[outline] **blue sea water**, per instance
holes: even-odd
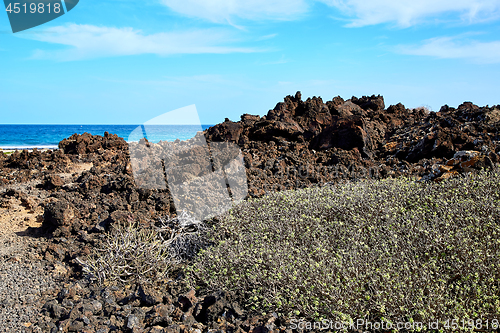
[[[139,141],[137,135],[130,137],[131,133],[140,125],[0,125],[0,148],[5,149],[47,148],[57,148],[59,142],[75,133],[82,134],[86,132],[95,135],[99,135],[103,136],[106,131],[112,134],[116,134],[128,141]],[[146,138],[151,142],[183,140],[189,139],[195,136],[198,131],[200,131],[200,126],[194,125],[157,125],[153,126],[148,126],[144,132]],[[213,125],[201,125],[201,130],[204,130]]]

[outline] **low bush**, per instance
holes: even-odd
[[[147,228],[131,221],[124,225],[120,224],[115,226],[106,234],[100,246],[95,247],[90,255],[86,258],[85,262],[80,261],[83,270],[89,279],[102,285],[139,283],[144,284],[154,284],[163,281],[181,263],[192,258],[201,248],[205,243],[204,236],[204,225],[183,212],[179,217],[159,221],[158,225],[152,228]]]
[[[209,238],[217,245],[201,250],[187,271],[190,284],[206,286],[204,292],[221,289],[238,293],[248,308],[258,312],[277,312],[287,316],[299,316],[314,319],[325,318],[339,320],[369,319],[397,322],[461,319],[500,319],[500,172],[496,170],[490,173],[473,174],[439,183],[419,183],[409,179],[366,180],[337,186],[276,193],[244,202],[220,217],[209,232]]]

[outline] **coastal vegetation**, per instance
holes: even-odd
[[[471,174],[437,183],[421,182],[408,178],[357,181],[336,185],[273,193],[259,199],[251,199],[236,206],[224,215],[206,222],[207,231],[198,233],[212,246],[205,246],[194,259],[185,261],[183,266],[188,282],[202,294],[222,290],[234,293],[247,310],[260,314],[273,312],[286,317],[294,316],[317,320],[324,318],[346,321],[362,318],[390,322],[423,322],[440,318],[495,319],[500,312],[500,171],[496,170]]]

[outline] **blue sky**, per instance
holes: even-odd
[[[216,124],[226,117],[236,121],[244,113],[264,115],[286,96],[301,90],[303,97],[320,96],[326,101],[338,95],[346,99],[355,96],[383,94],[387,106],[401,102],[408,107],[427,106],[436,111],[443,105],[457,106],[464,101],[471,101],[479,105],[500,105],[500,0],[401,0],[397,1],[381,0],[151,0],[143,1],[121,0],[82,0],[71,12],[51,22],[23,32],[12,34],[6,12],[0,15],[0,123],[31,124],[140,124],[169,111],[195,104],[203,124]]]

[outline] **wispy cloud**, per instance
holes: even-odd
[[[446,15],[451,14],[453,20],[471,24],[500,18],[500,1],[496,0],[421,0],[417,1],[411,0],[373,0],[369,1],[363,0],[255,0],[251,1],[239,0],[161,0],[162,3],[173,11],[186,16],[198,18],[218,23],[227,23],[234,25],[234,19],[261,20],[293,20],[301,17],[307,13],[314,3],[320,2],[338,10],[344,17],[338,19],[342,21],[347,20],[347,27],[360,27],[385,23],[393,23],[400,27],[407,27],[433,19],[442,20]]]
[[[291,20],[296,18],[306,12],[308,7],[307,0],[254,0],[250,1],[246,0],[161,0],[163,4],[167,6],[174,11],[187,16],[199,18],[219,23],[231,23],[234,18],[257,20]]]
[[[278,36],[278,34],[276,33],[272,34],[271,34],[259,37],[258,39],[257,37],[257,41],[262,41],[272,39]]]
[[[211,29],[158,33],[146,35],[140,30],[128,28],[101,27],[90,25],[86,25],[68,24],[70,25],[52,27],[47,29],[43,33],[31,34],[19,34],[20,37],[50,43],[64,45],[70,47],[62,50],[38,50],[34,53],[33,58],[40,59],[50,59],[60,61],[70,61],[104,57],[125,56],[145,54],[155,54],[161,56],[165,56],[177,54],[189,54],[212,53],[218,54],[242,52],[246,53],[260,51],[253,48],[229,46],[223,44],[226,44],[237,42],[232,34],[220,29]]]
[[[445,14],[456,14],[456,18],[466,23],[475,23],[500,18],[500,1],[496,0],[421,0],[417,1],[411,0],[372,0],[368,1],[364,0],[317,0],[330,6],[335,7],[343,13],[351,18],[350,23],[346,26],[353,27],[359,27],[384,23],[394,23],[400,27],[408,27],[439,16]]]
[[[421,45],[401,45],[396,48],[397,52],[410,55],[428,56],[445,59],[466,59],[478,63],[500,63],[500,41],[493,41],[485,42],[474,40],[466,39],[459,37],[438,37],[425,40]]]

